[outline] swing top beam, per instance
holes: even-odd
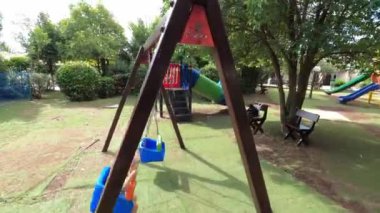
[[[161,22],[157,25],[152,34],[151,34],[143,45],[144,51],[147,52],[155,46],[155,45],[158,41],[161,35],[168,17],[168,14],[167,14],[159,21]]]

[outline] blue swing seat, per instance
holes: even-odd
[[[95,185],[93,194],[90,206],[90,213],[94,213],[97,207],[102,194],[108,177],[111,169],[108,165],[107,167],[104,167],[100,174],[100,175]],[[126,200],[124,193],[120,193],[118,197],[115,205],[113,209],[113,213],[131,213],[134,205],[132,201],[130,201]]]
[[[164,142],[160,142],[162,143],[162,147],[161,150],[158,150],[157,147],[157,140],[152,138],[144,137],[141,141],[139,147],[140,159],[142,163],[156,162],[160,162],[164,160],[165,152],[165,144]]]

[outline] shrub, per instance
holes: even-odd
[[[101,77],[99,81],[98,92],[98,96],[101,98],[105,98],[110,97],[114,95],[115,95],[116,91],[115,86],[115,80],[111,77]]]
[[[36,61],[31,64],[31,69],[33,72],[42,73],[48,73],[47,67],[41,62],[40,61]]]
[[[243,66],[240,70],[241,74],[241,84],[242,92],[247,94],[254,93],[256,92],[256,88],[260,81],[262,70],[258,68],[254,67]]]
[[[61,66],[57,72],[57,82],[61,90],[65,95],[69,97],[70,100],[75,101],[83,101],[92,100],[97,97],[97,92],[98,84],[100,76],[98,72],[91,66],[87,63],[83,62],[68,62]]]
[[[12,57],[6,62],[9,68],[16,71],[22,71],[27,70],[30,66],[30,59],[28,57],[22,56],[14,56],[16,57]]]
[[[345,84],[345,81],[341,79],[338,79],[334,82],[334,86],[337,87],[341,86],[341,85]]]
[[[1,55],[0,56],[0,72],[5,72],[8,68],[6,61],[3,59]]]
[[[32,94],[33,98],[40,99],[42,98],[42,93],[47,90],[49,86],[49,82],[51,81],[51,77],[49,75],[41,73],[31,73],[30,76],[30,80],[31,84]]]
[[[129,72],[128,71],[129,65],[126,61],[122,60],[118,59],[120,60],[116,60],[114,63],[110,64],[109,69],[111,72],[112,73],[117,74],[122,73],[120,74],[125,73]]]
[[[219,81],[218,71],[217,70],[215,65],[211,63],[210,65],[210,63],[208,64],[202,68],[201,69],[202,72],[200,73],[202,74],[214,81]]]
[[[124,88],[126,84],[128,79],[128,75],[126,74],[117,74],[113,76],[115,92],[116,94],[120,94],[122,93]]]
[[[135,83],[132,91],[134,93],[138,93],[140,90],[143,84],[145,78],[147,74],[148,68],[148,66],[144,64],[145,65],[140,66],[140,67],[137,73],[135,82],[133,83]]]

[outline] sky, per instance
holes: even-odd
[[[12,52],[19,53],[24,51],[21,46],[15,38],[17,34],[18,34],[24,30],[21,23],[23,23],[25,19],[30,19],[32,23],[35,23],[37,16],[39,12],[44,12],[48,13],[52,21],[56,23],[62,19],[69,17],[69,5],[80,2],[80,0],[0,0],[0,12],[3,18],[3,29],[0,36],[0,41],[4,41],[10,48]],[[95,5],[100,1],[113,15],[115,20],[125,29],[125,33],[128,38],[130,34],[128,27],[129,23],[134,22],[139,18],[148,23],[152,21],[155,17],[159,15],[162,2],[162,0],[101,0],[103,1],[95,0],[83,0],[86,2]]]

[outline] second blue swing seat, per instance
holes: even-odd
[[[104,167],[99,176],[95,185],[91,202],[90,207],[90,213],[94,213],[97,207],[104,189],[108,177],[111,169],[111,167],[107,166],[105,167]],[[131,213],[134,205],[133,202],[126,199],[124,193],[121,192],[117,198],[116,204],[115,205],[113,209],[113,213]]]
[[[165,144],[163,141],[161,142],[162,146],[161,150],[157,149],[157,141],[158,140],[146,137],[145,137],[143,138],[142,138],[140,143],[139,146],[140,159],[142,163],[157,162],[161,162],[164,160],[165,152]]]

